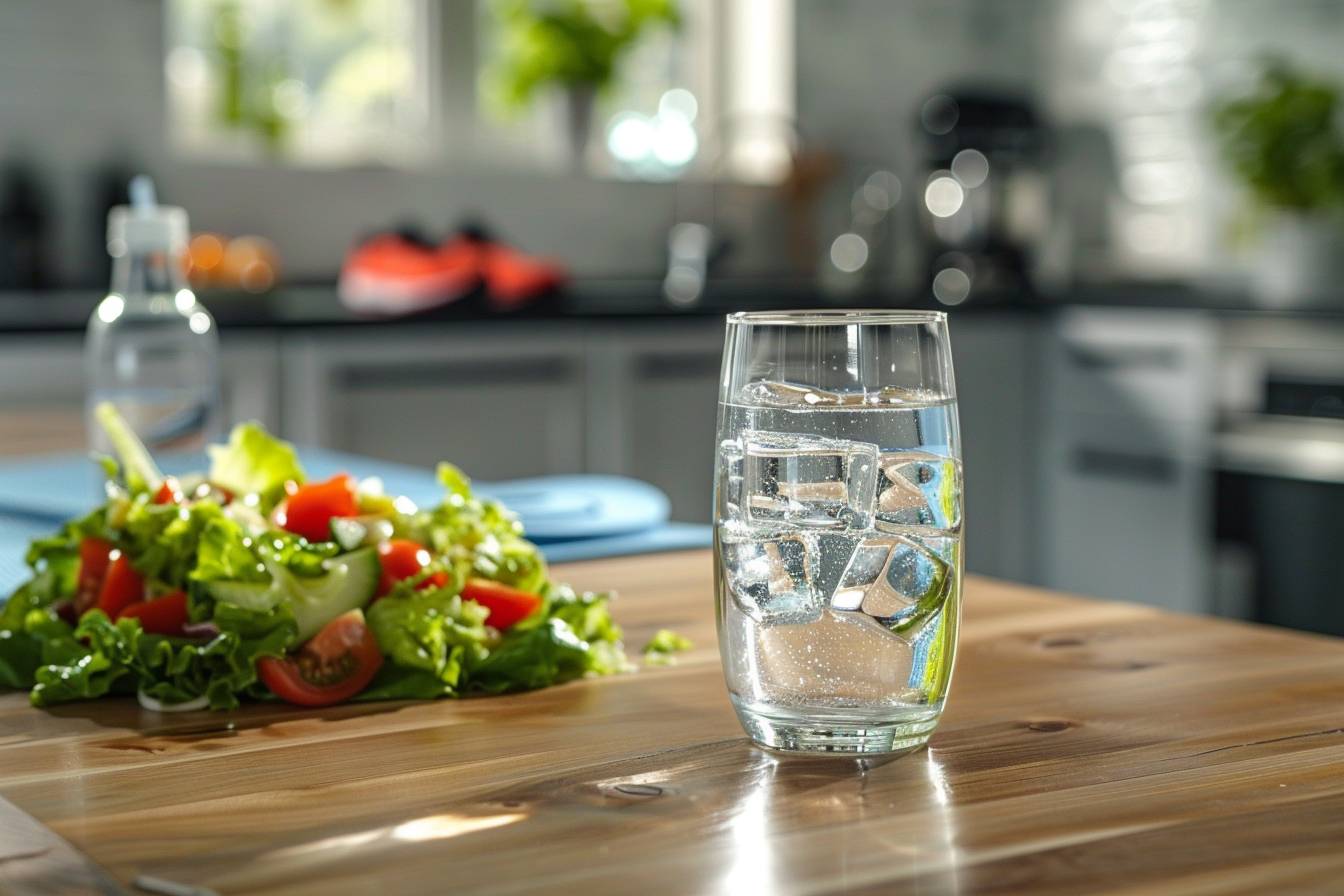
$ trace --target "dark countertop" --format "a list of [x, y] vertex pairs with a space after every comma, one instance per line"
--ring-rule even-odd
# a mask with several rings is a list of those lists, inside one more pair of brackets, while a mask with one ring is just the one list
[[[948, 309], [927, 296], [886, 290], [829, 298], [816, 287], [796, 279], [713, 281], [701, 303], [689, 308], [674, 307], [662, 299], [660, 282], [653, 279], [591, 279], [578, 282], [516, 311], [494, 311], [480, 294], [447, 306], [408, 316], [388, 317], [354, 313], [340, 304], [331, 285], [282, 287], [262, 296], [209, 290], [199, 296], [224, 329], [325, 328], [373, 325], [501, 320], [632, 320], [716, 317], [733, 311], [838, 307], [897, 307], [947, 310], [954, 315], [1000, 312], [1034, 313], [1075, 306], [1154, 308], [1216, 311], [1223, 314], [1344, 319], [1344, 302], [1334, 308], [1275, 311], [1256, 306], [1245, 294], [1206, 291], [1175, 284], [1138, 284], [1077, 287], [1048, 296], [1012, 294]], [[99, 289], [0, 293], [0, 334], [81, 331], [103, 294]]]

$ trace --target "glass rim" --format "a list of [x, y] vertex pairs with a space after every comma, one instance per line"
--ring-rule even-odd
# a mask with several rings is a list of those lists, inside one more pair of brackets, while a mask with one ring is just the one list
[[933, 310], [897, 309], [812, 309], [761, 311], [741, 311], [728, 314], [726, 318], [728, 324], [795, 326], [892, 325], [938, 324], [945, 323], [947, 318], [946, 312]]

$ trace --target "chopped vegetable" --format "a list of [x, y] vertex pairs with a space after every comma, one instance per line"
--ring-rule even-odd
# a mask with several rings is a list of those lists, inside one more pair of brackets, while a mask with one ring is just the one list
[[282, 528], [300, 535], [314, 542], [331, 540], [331, 524], [335, 518], [352, 517], [360, 514], [352, 478], [345, 474], [339, 474], [324, 482], [297, 486], [290, 493], [288, 498], [276, 514], [276, 521]]
[[144, 579], [134, 568], [126, 555], [114, 551], [112, 560], [100, 590], [96, 606], [110, 618], [115, 619], [130, 605], [144, 600], [145, 590]]
[[687, 637], [668, 629], [659, 629], [642, 650], [645, 663], [649, 665], [670, 665], [676, 662], [675, 654], [692, 649], [694, 645]]
[[499, 630], [509, 628], [537, 611], [543, 605], [540, 597], [500, 583], [478, 578], [468, 578], [461, 593], [464, 599], [474, 601], [490, 612], [485, 621]]
[[182, 636], [189, 619], [186, 594], [180, 590], [163, 596], [129, 605], [118, 614], [117, 619], [131, 618], [138, 620], [143, 630], [150, 633], [164, 635]]
[[256, 496], [258, 504], [268, 511], [283, 495], [286, 482], [304, 483], [305, 475], [292, 446], [270, 435], [258, 423], [245, 423], [234, 428], [227, 445], [209, 447], [210, 467], [208, 481], [238, 496]]
[[287, 702], [304, 706], [324, 706], [345, 701], [365, 688], [383, 664], [383, 656], [360, 610], [354, 609], [329, 622], [294, 654], [285, 658], [263, 657], [258, 664], [260, 677], [270, 691]]

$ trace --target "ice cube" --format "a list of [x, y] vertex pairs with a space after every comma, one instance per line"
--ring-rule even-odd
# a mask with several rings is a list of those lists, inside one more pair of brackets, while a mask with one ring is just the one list
[[735, 439], [721, 441], [718, 462], [718, 490], [717, 511], [722, 520], [742, 520], [741, 508], [743, 481], [743, 454], [741, 442]]
[[878, 462], [879, 473], [877, 482], [876, 523], [878, 528], [886, 529], [916, 526], [955, 530], [961, 523], [961, 476], [959, 464], [955, 459], [918, 451], [882, 453]]
[[869, 527], [876, 493], [878, 448], [870, 443], [831, 439], [802, 435], [750, 431], [743, 435], [744, 461], [743, 493], [747, 520], [757, 524], [839, 529]]
[[950, 576], [949, 562], [910, 537], [867, 537], [855, 549], [848, 565], [831, 597], [830, 604], [833, 609], [861, 613], [877, 620], [888, 627], [904, 631], [939, 608], [947, 595]]
[[819, 596], [812, 583], [812, 546], [803, 534], [783, 532], [763, 537], [724, 541], [720, 547], [727, 587], [734, 602], [745, 614], [760, 624], [799, 624], [814, 621], [823, 609], [824, 597]]
[[769, 407], [802, 408], [824, 405], [836, 405], [842, 401], [837, 393], [809, 386], [784, 382], [766, 381], [758, 381], [747, 384], [740, 390], [739, 397], [743, 404]]

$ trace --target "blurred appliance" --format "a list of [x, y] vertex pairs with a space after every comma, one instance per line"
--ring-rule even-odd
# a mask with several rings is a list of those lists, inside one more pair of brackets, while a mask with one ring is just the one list
[[27, 164], [11, 161], [0, 175], [0, 289], [37, 289], [49, 285], [48, 261], [49, 215], [46, 200], [35, 173]]
[[1033, 103], [1027, 97], [984, 88], [960, 88], [934, 94], [921, 107], [917, 125], [923, 139], [924, 171], [920, 212], [926, 244], [926, 285], [940, 302], [949, 305], [1011, 297], [1029, 288], [1035, 251], [1045, 240], [1049, 226], [1050, 189], [1044, 168], [1048, 134]]
[[1262, 622], [1344, 636], [1344, 447], [1344, 324], [1250, 318], [1228, 327], [1221, 364], [1221, 420], [1215, 443], [1217, 470], [1217, 530], [1221, 590], [1227, 595], [1241, 595], [1242, 615]]

